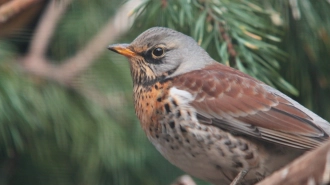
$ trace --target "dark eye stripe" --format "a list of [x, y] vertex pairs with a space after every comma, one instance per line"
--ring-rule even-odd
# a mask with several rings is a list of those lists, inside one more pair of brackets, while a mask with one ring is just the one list
[[[153, 52], [155, 48], [153, 48], [151, 49], [141, 55], [145, 58], [146, 62], [153, 64], [159, 64], [164, 63], [161, 61], [165, 58], [164, 57], [156, 58], [158, 59], [153, 58], [152, 53]], [[165, 52], [169, 51], [163, 48], [164, 51], [162, 52], [167, 53]]]

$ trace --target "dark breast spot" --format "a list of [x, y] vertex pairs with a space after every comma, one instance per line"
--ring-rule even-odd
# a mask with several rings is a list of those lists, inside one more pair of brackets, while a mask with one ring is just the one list
[[241, 162], [237, 161], [235, 161], [233, 167], [236, 168], [242, 168], [243, 166], [243, 164]]
[[254, 156], [255, 155], [251, 152], [249, 153], [243, 158], [248, 159], [252, 159]]
[[180, 130], [182, 133], [186, 133], [187, 131], [185, 127], [184, 129], [184, 127], [180, 125]]
[[167, 102], [164, 106], [166, 111], [166, 113], [170, 113], [171, 111], [168, 103]]
[[225, 157], [225, 153], [223, 151], [220, 147], [218, 147], [216, 148], [219, 154], [223, 157]]
[[213, 145], [215, 143], [211, 140], [208, 140], [207, 145]]
[[172, 129], [175, 127], [175, 122], [173, 120], [168, 123]]
[[224, 144], [228, 146], [231, 145], [231, 141], [229, 139], [225, 141]]
[[249, 149], [248, 145], [246, 143], [242, 143], [239, 147], [239, 148], [241, 151], [245, 151]]
[[181, 112], [179, 111], [177, 111], [176, 116], [178, 118], [182, 117], [181, 116]]
[[233, 143], [227, 147], [231, 148], [229, 149], [236, 148], [236, 144]]
[[176, 107], [178, 106], [175, 100], [172, 100], [172, 104]]
[[222, 136], [219, 134], [215, 134], [214, 136], [213, 134], [214, 138], [216, 138], [218, 140], [222, 139]]

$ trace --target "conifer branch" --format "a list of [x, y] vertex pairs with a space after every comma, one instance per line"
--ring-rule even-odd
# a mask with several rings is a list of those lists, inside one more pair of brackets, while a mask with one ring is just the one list
[[273, 174], [257, 184], [255, 185], [297, 185], [295, 184], [304, 185], [317, 184], [321, 185], [325, 185], [330, 184], [330, 140], [325, 143], [316, 149], [311, 151], [300, 157], [288, 165], [274, 173]]
[[[22, 66], [27, 72], [37, 76], [55, 81], [64, 86], [74, 89], [82, 95], [87, 97], [94, 102], [104, 107], [111, 107], [105, 103], [108, 98], [102, 95], [95, 89], [85, 87], [81, 84], [77, 84], [73, 83], [76, 77], [79, 75], [95, 62], [98, 56], [108, 48], [106, 46], [122, 35], [126, 33], [132, 24], [132, 19], [129, 14], [143, 1], [139, 0], [131, 0], [120, 8], [115, 16], [109, 20], [101, 30], [74, 56], [64, 61], [52, 62], [44, 56], [49, 46], [50, 40], [56, 28], [57, 23], [72, 0], [65, 0], [58, 2], [56, 0], [52, 0], [49, 4], [42, 19], [39, 24], [36, 32], [32, 40], [30, 49], [27, 55], [22, 58]], [[123, 96], [118, 96], [119, 100], [123, 100]], [[54, 63], [60, 63], [60, 65], [54, 65]], [[119, 107], [113, 104], [112, 104], [113, 107]]]
[[62, 1], [51, 0], [48, 5], [44, 14], [41, 20], [38, 25], [37, 29], [33, 37], [28, 54], [31, 56], [38, 57], [44, 57], [46, 51], [47, 51], [51, 37], [52, 37], [55, 30], [58, 22], [64, 14], [65, 11], [72, 0], [60, 0]]
[[50, 40], [56, 28], [57, 23], [64, 14], [67, 7], [71, 2], [71, 0], [65, 0], [58, 2], [55, 0], [51, 0], [48, 5], [38, 25], [31, 42], [28, 53], [22, 59], [21, 63], [23, 67], [26, 71], [35, 75], [44, 77], [49, 79], [58, 80], [57, 75], [56, 77], [57, 72], [57, 68], [50, 63], [45, 57], [45, 54], [48, 48]]
[[55, 62], [63, 64], [56, 66], [54, 65], [44, 56], [49, 44], [50, 39], [52, 36], [57, 24], [65, 10], [72, 0], [65, 0], [58, 2], [56, 0], [52, 0], [49, 5], [41, 21], [40, 22], [34, 37], [33, 37], [30, 49], [26, 57], [23, 58], [23, 65], [26, 70], [36, 75], [44, 77], [58, 82], [61, 84], [70, 86], [70, 85], [74, 78], [89, 67], [102, 52], [106, 50], [106, 46], [122, 35], [125, 34], [132, 24], [132, 19], [129, 14], [141, 3], [141, 0], [132, 0], [121, 7], [116, 15], [108, 21], [101, 31], [94, 36], [94, 38], [90, 40], [82, 50], [78, 51], [76, 55], [62, 62]]
[[11, 18], [19, 13], [23, 10], [35, 4], [35, 3], [43, 1], [44, 0], [11, 0], [13, 1], [9, 1], [4, 4], [0, 6], [0, 23], [6, 22], [7, 21]]
[[236, 59], [237, 53], [232, 42], [232, 38], [231, 38], [226, 30], [225, 24], [223, 23], [219, 23], [219, 29], [222, 39], [226, 42], [227, 46], [227, 51], [229, 55], [229, 63], [231, 67], [235, 67], [236, 65]]
[[118, 10], [116, 15], [108, 21], [105, 25], [85, 46], [82, 50], [78, 51], [76, 55], [70, 58], [63, 62], [63, 66], [62, 64], [59, 71], [61, 78], [66, 81], [70, 81], [71, 80], [89, 67], [101, 53], [105, 51], [108, 45], [113, 42], [121, 36], [126, 33], [131, 26], [133, 22], [133, 20], [130, 14], [142, 1], [140, 0], [131, 0], [124, 5]]
[[196, 185], [196, 184], [192, 178], [188, 175], [183, 175], [181, 176], [175, 180], [176, 181], [171, 184], [172, 185]]

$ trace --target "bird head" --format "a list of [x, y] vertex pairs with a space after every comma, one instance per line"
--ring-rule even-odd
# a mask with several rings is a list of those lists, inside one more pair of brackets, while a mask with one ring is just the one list
[[151, 84], [164, 79], [173, 77], [190, 71], [199, 69], [210, 63], [215, 61], [199, 46], [195, 40], [188, 36], [174, 30], [167, 28], [159, 27], [155, 27], [147, 30], [141, 34], [130, 44], [118, 44], [110, 45], [108, 49], [125, 56], [129, 59], [132, 77], [134, 84]]

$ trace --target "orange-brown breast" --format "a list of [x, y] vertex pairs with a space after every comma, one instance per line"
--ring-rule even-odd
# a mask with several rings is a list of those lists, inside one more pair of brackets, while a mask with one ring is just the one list
[[170, 81], [168, 81], [163, 83], [159, 82], [156, 83], [151, 86], [146, 86], [140, 85], [134, 87], [134, 96], [135, 110], [136, 114], [140, 121], [141, 126], [148, 136], [152, 136], [158, 132], [150, 132], [151, 130], [155, 130], [161, 133], [161, 127], [158, 121], [162, 118], [162, 114], [164, 111], [164, 103], [167, 98], [170, 89], [172, 85]]

